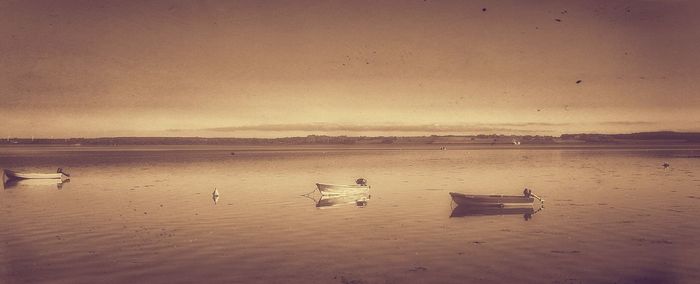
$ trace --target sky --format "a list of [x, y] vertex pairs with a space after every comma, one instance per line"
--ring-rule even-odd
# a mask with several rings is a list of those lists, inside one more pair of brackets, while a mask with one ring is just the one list
[[340, 135], [410, 135], [485, 134], [558, 135], [564, 133], [622, 133], [663, 130], [700, 131], [700, 21], [700, 1], [242, 1], [62, 1], [0, 0], [0, 120], [4, 121], [0, 137], [202, 136], [207, 137], [278, 137], [317, 134]]

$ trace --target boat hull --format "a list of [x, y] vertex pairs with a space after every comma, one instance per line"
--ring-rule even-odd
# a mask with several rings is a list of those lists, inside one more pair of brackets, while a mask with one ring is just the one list
[[16, 172], [9, 170], [4, 170], [4, 174], [6, 177], [6, 179], [63, 179], [68, 177], [62, 173], [28, 173]]
[[332, 184], [316, 183], [317, 187], [322, 195], [353, 195], [367, 193], [370, 187], [366, 185], [338, 185]]
[[454, 208], [450, 216], [451, 217], [481, 216], [504, 215], [514, 215], [516, 214], [521, 215], [530, 214], [534, 214], [535, 212], [534, 208], [530, 207], [482, 207], [464, 206], [460, 205]]
[[70, 182], [70, 179], [11, 179], [3, 181], [3, 188], [6, 190], [16, 188], [27, 188], [31, 187], [32, 188], [41, 187], [54, 186], [58, 189], [62, 188], [64, 184]]
[[532, 206], [535, 198], [523, 196], [495, 195], [469, 195], [458, 193], [450, 192], [450, 195], [455, 203], [461, 206], [484, 207], [493, 207], [516, 206]]

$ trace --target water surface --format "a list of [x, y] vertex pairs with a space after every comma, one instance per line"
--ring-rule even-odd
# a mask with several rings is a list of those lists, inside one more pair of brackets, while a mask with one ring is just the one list
[[[485, 283], [489, 282], [572, 283], [608, 282], [625, 283], [692, 283], [700, 279], [700, 184], [698, 147], [531, 148], [451, 147], [446, 152], [432, 149], [298, 147], [293, 149], [256, 147], [34, 147], [0, 147], [0, 166], [17, 170], [52, 171], [61, 166], [72, 174], [70, 183], [23, 182], [9, 183], [0, 193], [0, 282], [5, 283], [355, 283]], [[486, 212], [456, 212], [447, 192], [519, 194], [525, 186], [546, 200], [544, 209], [532, 214], [520, 211]], [[362, 204], [351, 200], [320, 200], [315, 182], [351, 183], [360, 176], [369, 179], [370, 193]], [[211, 192], [216, 188], [221, 193], [215, 204]], [[666, 161], [672, 166], [666, 169], [661, 166]]]

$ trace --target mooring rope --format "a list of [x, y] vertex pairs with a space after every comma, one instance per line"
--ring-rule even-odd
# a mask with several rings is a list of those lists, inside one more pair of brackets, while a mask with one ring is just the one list
[[316, 192], [318, 190], [313, 190], [313, 191], [300, 195], [301, 196], [310, 197], [308, 196]]
[[530, 197], [531, 196], [537, 199], [543, 204], [544, 204], [544, 200], [538, 196], [532, 193], [530, 193]]

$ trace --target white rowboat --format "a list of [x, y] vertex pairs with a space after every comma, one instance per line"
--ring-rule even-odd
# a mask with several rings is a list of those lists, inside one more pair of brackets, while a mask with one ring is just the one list
[[370, 186], [366, 185], [340, 185], [334, 184], [316, 183], [319, 190], [322, 195], [353, 195], [367, 193], [369, 190]]
[[533, 197], [520, 195], [519, 196], [503, 195], [470, 195], [452, 192], [449, 192], [450, 195], [455, 203], [461, 206], [475, 206], [494, 207], [517, 206], [532, 206], [534, 199]]
[[464, 206], [460, 205], [453, 209], [450, 217], [480, 216], [501, 215], [510, 215], [517, 214], [521, 215], [528, 214], [533, 214], [537, 211], [531, 206], [527, 207], [482, 207]]
[[4, 174], [7, 179], [64, 179], [69, 177], [62, 172], [52, 173], [33, 173], [17, 172], [5, 169]]

